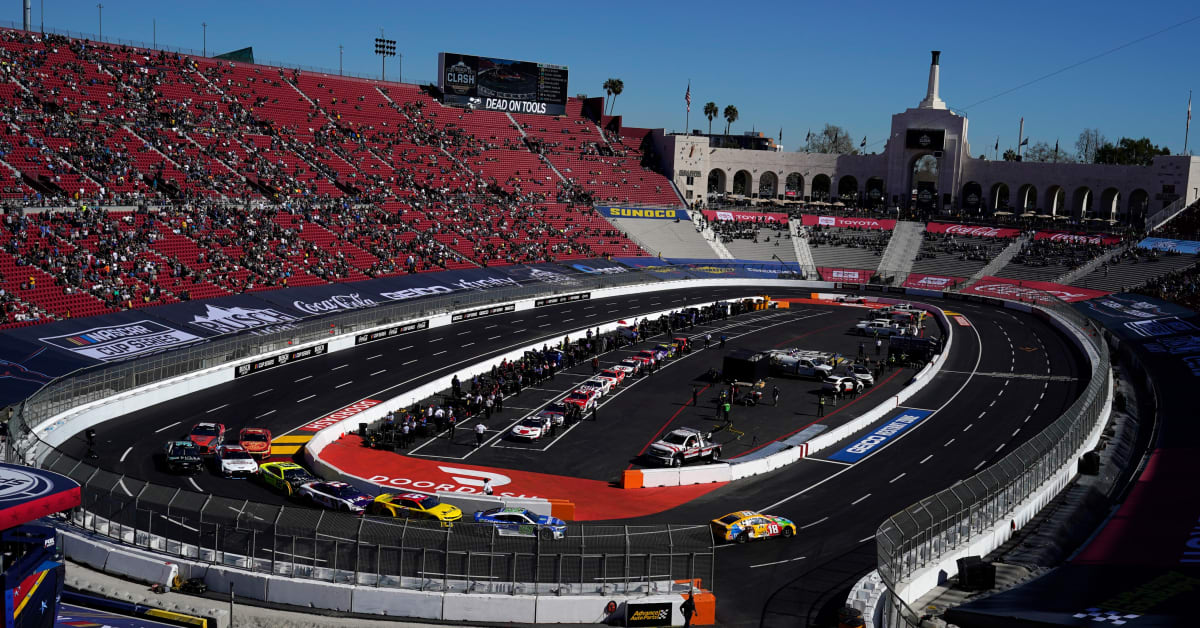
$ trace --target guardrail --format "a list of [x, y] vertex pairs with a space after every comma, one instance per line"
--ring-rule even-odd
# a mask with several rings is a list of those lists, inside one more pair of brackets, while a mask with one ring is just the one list
[[[917, 596], [909, 591], [900, 592], [918, 572], [932, 567], [979, 541], [981, 537], [992, 537], [999, 528], [1006, 534], [1020, 519], [1022, 524], [1054, 494], [1063, 488], [1074, 473], [1075, 458], [1083, 447], [1094, 440], [1111, 401], [1110, 358], [1108, 348], [1094, 324], [1069, 305], [1046, 294], [1037, 307], [1020, 306], [1058, 320], [1064, 326], [1071, 326], [1081, 333], [1074, 334], [1080, 348], [1091, 360], [1092, 372], [1085, 390], [1066, 412], [1041, 432], [992, 465], [975, 475], [912, 505], [884, 521], [876, 533], [878, 572], [889, 592], [893, 611], [892, 620], [918, 627], [921, 617], [907, 605]], [[1015, 512], [1022, 507], [1028, 510], [1019, 516]], [[997, 299], [984, 298], [986, 302], [999, 303]], [[1028, 508], [1030, 502], [1037, 502], [1032, 509]]]

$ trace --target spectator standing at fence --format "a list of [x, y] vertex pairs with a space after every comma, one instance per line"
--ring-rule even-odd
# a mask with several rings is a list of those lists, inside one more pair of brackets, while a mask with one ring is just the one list
[[684, 627], [686, 628], [690, 627], [692, 618], [696, 610], [692, 592], [689, 591], [688, 596], [680, 606], [680, 611], [684, 619]]

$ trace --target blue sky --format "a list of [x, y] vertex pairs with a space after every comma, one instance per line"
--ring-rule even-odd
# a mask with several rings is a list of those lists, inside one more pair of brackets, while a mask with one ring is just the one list
[[[371, 51], [380, 27], [399, 44], [405, 80], [433, 81], [439, 50], [553, 63], [570, 66], [570, 94], [604, 95], [601, 86], [606, 77], [622, 78], [626, 89], [615, 105], [627, 125], [681, 129], [684, 123], [683, 95], [690, 77], [693, 100], [691, 128], [708, 128], [700, 110], [706, 101], [736, 105], [741, 115], [733, 132], [755, 128], [774, 136], [783, 128], [783, 142], [789, 151], [801, 144], [807, 131], [831, 122], [848, 129], [857, 143], [865, 134], [871, 151], [880, 151], [893, 114], [916, 105], [924, 95], [929, 49], [942, 49], [942, 97], [953, 107], [962, 108], [1050, 72], [1200, 14], [1200, 3], [1181, 0], [1133, 3], [1102, 0], [1087, 2], [924, 3], [870, 2], [667, 2], [408, 2], [220, 1], [199, 2], [108, 0], [103, 10], [104, 37], [151, 42], [155, 20], [159, 44], [200, 49], [205, 21], [209, 54], [253, 45], [257, 59], [337, 69], [339, 44], [345, 45], [345, 71], [379, 75], [379, 60]], [[1016, 143], [1019, 119], [1024, 116], [1027, 137], [1069, 148], [1083, 127], [1098, 127], [1108, 138], [1147, 136], [1177, 152], [1182, 148], [1188, 89], [1200, 89], [1200, 19], [968, 110], [972, 154], [989, 153], [999, 134], [1001, 150]], [[95, 1], [32, 0], [32, 19], [36, 30], [45, 1], [45, 27], [94, 34], [99, 28]], [[10, 0], [0, 18], [20, 22], [19, 3]], [[1200, 153], [1200, 137], [1191, 138], [1191, 153]], [[395, 78], [397, 63], [389, 59], [388, 75]]]

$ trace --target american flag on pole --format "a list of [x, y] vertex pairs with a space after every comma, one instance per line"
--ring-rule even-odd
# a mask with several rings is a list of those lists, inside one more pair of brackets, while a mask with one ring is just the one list
[[690, 97], [690, 81], [689, 81], [685, 95], [685, 101], [687, 106], [687, 110], [690, 114], [691, 95]]

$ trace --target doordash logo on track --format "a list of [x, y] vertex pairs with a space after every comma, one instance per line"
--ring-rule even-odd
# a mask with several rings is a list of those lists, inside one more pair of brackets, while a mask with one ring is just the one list
[[[421, 489], [432, 492], [451, 492], [468, 494], [481, 493], [485, 480], [490, 480], [492, 488], [498, 488], [512, 483], [512, 477], [494, 472], [438, 465], [437, 469], [448, 476], [452, 482], [447, 482], [444, 478], [437, 480], [415, 480], [411, 478], [376, 475], [369, 477], [368, 481], [381, 486], [390, 487]], [[495, 495], [504, 497], [523, 498], [537, 498], [537, 496], [518, 493], [497, 491]]]

